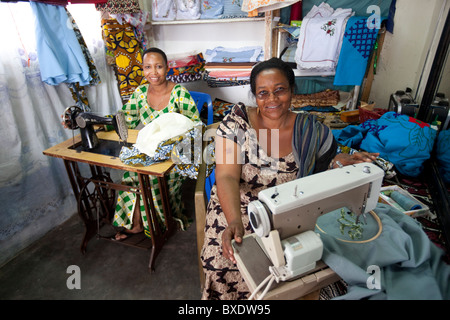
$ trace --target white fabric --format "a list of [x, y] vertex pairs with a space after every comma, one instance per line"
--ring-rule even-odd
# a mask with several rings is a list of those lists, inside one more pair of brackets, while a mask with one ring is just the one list
[[[43, 151], [72, 137], [72, 131], [62, 127], [60, 116], [68, 106], [74, 105], [74, 101], [66, 84], [51, 86], [41, 82], [39, 62], [37, 58], [34, 28], [34, 18], [29, 2], [0, 3], [0, 26], [3, 31], [2, 40], [4, 45], [0, 46], [0, 111], [1, 115], [0, 136], [0, 201], [2, 205], [2, 218], [0, 222], [0, 265], [38, 238], [77, 212], [77, 206], [62, 159], [57, 159], [43, 155]], [[76, 21], [94, 60], [102, 82], [94, 87], [87, 87], [86, 91], [92, 111], [102, 115], [115, 113], [122, 105], [114, 74], [110, 67], [106, 65], [104, 45], [101, 35], [100, 14], [93, 5], [79, 4], [67, 7]], [[90, 169], [81, 166], [82, 173]], [[74, 134], [79, 134], [77, 129]]]
[[194, 127], [194, 122], [187, 117], [179, 113], [164, 113], [159, 116], [149, 124], [139, 131], [138, 136], [134, 145], [141, 153], [145, 153], [150, 157], [154, 156], [156, 149], [160, 143], [164, 141], [182, 134]]
[[313, 7], [309, 13], [304, 17], [300, 31], [299, 39], [295, 55], [295, 59], [298, 69], [322, 71], [334, 71], [337, 65], [341, 46], [347, 20], [353, 14], [351, 9], [345, 9], [339, 8], [335, 10], [325, 3], [322, 3], [321, 5]]
[[175, 20], [177, 12], [176, 4], [176, 0], [153, 0], [152, 3], [152, 20], [155, 21], [170, 21]]
[[195, 20], [200, 18], [201, 14], [201, 0], [176, 0], [176, 6], [177, 10], [176, 17], [177, 20]]

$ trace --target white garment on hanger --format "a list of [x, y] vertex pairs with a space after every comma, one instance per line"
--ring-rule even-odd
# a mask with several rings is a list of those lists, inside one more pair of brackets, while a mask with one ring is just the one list
[[299, 39], [295, 56], [295, 60], [297, 64], [297, 68], [301, 70], [334, 71], [337, 65], [338, 60], [343, 37], [345, 30], [346, 23], [349, 17], [353, 15], [352, 9], [345, 9], [339, 8], [335, 10], [325, 3], [322, 3], [321, 5], [313, 7], [309, 13], [304, 17], [300, 31]]

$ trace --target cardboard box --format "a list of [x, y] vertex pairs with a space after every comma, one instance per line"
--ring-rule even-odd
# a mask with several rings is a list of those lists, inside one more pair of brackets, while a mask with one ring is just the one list
[[[387, 204], [393, 207], [398, 209], [404, 213], [414, 218], [421, 216], [426, 216], [430, 214], [429, 207], [420, 201], [415, 198], [407, 191], [396, 185], [391, 186], [387, 186], [380, 189], [380, 193], [379, 202]], [[421, 207], [421, 209], [405, 211], [399, 207], [399, 205], [395, 203], [395, 201], [388, 196], [384, 195], [382, 191], [397, 191], [418, 203]]]
[[351, 111], [345, 111], [341, 112], [340, 117], [342, 121], [349, 123], [354, 123], [359, 121], [359, 110], [353, 110]]

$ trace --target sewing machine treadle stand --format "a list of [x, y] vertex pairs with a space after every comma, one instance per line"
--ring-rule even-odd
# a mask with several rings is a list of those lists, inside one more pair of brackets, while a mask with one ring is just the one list
[[[168, 197], [168, 190], [165, 175], [174, 166], [170, 160], [147, 167], [139, 166], [131, 166], [123, 164], [118, 157], [76, 150], [75, 146], [79, 145], [81, 140], [80, 135], [75, 137], [48, 149], [43, 152], [47, 156], [62, 158], [77, 202], [78, 214], [86, 227], [80, 249], [82, 253], [86, 253], [88, 243], [94, 236], [105, 239], [110, 239], [110, 237], [101, 236], [99, 232], [101, 227], [106, 224], [110, 224], [115, 210], [116, 200], [116, 190], [128, 191], [142, 197], [149, 227], [150, 238], [143, 233], [131, 235], [124, 240], [114, 242], [151, 250], [149, 265], [151, 271], [155, 271], [155, 259], [166, 241], [176, 229], [175, 222], [172, 218]], [[113, 182], [104, 168], [110, 168], [128, 171], [136, 172], [139, 180], [139, 187], [133, 187]], [[160, 224], [157, 218], [150, 185], [149, 175], [157, 177], [161, 193], [161, 197], [164, 214], [164, 228]], [[117, 135], [113, 132], [98, 132], [99, 138], [111, 141], [117, 141]], [[89, 165], [91, 177], [83, 177], [79, 169], [78, 163], [85, 163]], [[131, 136], [131, 142], [135, 141], [137, 130], [130, 130]]]

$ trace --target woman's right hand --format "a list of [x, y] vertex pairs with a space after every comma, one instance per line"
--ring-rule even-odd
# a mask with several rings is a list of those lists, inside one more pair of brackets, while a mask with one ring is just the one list
[[234, 239], [237, 243], [241, 243], [244, 235], [244, 228], [241, 219], [239, 219], [229, 223], [227, 228], [224, 231], [222, 235], [222, 247], [223, 253], [222, 253], [224, 257], [230, 260], [236, 265], [236, 260], [234, 256], [234, 251], [231, 243]]

